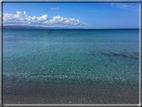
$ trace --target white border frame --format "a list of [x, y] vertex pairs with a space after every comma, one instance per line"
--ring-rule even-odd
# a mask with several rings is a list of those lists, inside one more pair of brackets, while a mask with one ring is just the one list
[[[3, 87], [2, 82], [2, 66], [0, 65], [1, 70], [0, 75], [0, 88], [1, 86], [0, 91], [0, 107], [13, 107], [11, 106], [18, 107], [20, 106], [25, 107], [29, 106], [34, 107], [32, 106], [36, 107], [43, 106], [43, 107], [48, 106], [141, 106], [141, 69], [142, 71], [141, 66], [142, 68], [141, 60], [142, 62], [141, 57], [141, 53], [142, 37], [141, 38], [142, 34], [142, 0], [115, 0], [114, 1], [110, 0], [100, 0], [86, 1], [88, 0], [84, 1], [73, 1], [75, 0], [71, 1], [50, 1], [52, 0], [46, 1], [26, 1], [28, 0], [22, 1], [17, 0], [13, 1], [1, 1], [1, 3], [10, 3], [17, 2], [21, 3], [19, 2], [25, 2], [23, 3], [27, 2], [27, 3], [31, 2], [35, 3], [33, 2], [51, 3], [49, 2], [57, 3], [55, 2], [59, 3], [66, 2], [66, 3], [70, 3], [74, 2], [75, 3], [80, 3], [78, 2], [82, 3], [86, 2], [86, 3], [90, 2], [91, 3], [139, 3], [139, 104], [2, 104], [2, 85]], [[1, 56], [0, 58], [2, 58], [3, 54], [2, 56], [2, 50], [3, 46], [1, 42], [2, 47], [1, 45]], [[1, 4], [1, 10], [3, 13], [2, 9], [3, 11], [3, 7]], [[1, 26], [1, 34], [3, 30]], [[1, 22], [3, 22], [3, 20], [1, 17]], [[1, 64], [2, 64], [2, 60], [1, 59]], [[2, 40], [2, 36], [1, 36], [1, 40]], [[2, 17], [2, 14], [1, 15]]]

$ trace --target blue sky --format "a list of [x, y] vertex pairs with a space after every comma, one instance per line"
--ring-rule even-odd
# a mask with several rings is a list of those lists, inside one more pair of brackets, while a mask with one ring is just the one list
[[4, 25], [26, 25], [35, 26], [52, 27], [81, 28], [138, 28], [139, 26], [139, 3], [3, 3], [3, 21]]

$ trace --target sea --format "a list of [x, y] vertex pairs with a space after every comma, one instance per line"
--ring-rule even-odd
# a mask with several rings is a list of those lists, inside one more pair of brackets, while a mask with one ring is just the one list
[[[3, 55], [2, 59], [3, 89], [4, 91], [5, 86], [19, 85], [23, 85], [27, 86], [34, 85], [40, 86], [44, 85], [49, 86], [69, 86], [76, 87], [74, 86], [89, 87], [89, 86], [106, 88], [108, 87], [123, 88], [127, 89], [132, 88], [139, 89], [139, 30], [122, 30], [118, 29], [116, 30], [112, 29], [106, 30], [108, 29], [104, 30], [3, 30], [3, 50], [2, 48]], [[6, 91], [10, 91], [10, 87], [9, 89]]]

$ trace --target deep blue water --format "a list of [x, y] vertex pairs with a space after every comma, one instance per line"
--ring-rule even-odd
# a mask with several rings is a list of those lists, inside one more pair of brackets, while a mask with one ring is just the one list
[[78, 86], [82, 85], [87, 86], [119, 87], [134, 87], [138, 88], [139, 82], [139, 30], [112, 30], [78, 31], [16, 31], [4, 30], [3, 33], [3, 84], [28, 84], [26, 85], [35, 84], [58, 85]]

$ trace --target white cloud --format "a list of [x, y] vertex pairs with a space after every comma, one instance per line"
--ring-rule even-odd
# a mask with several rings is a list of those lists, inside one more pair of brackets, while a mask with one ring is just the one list
[[139, 4], [137, 3], [111, 3], [111, 6], [113, 6], [117, 8], [122, 9], [128, 10], [134, 12], [138, 12], [139, 10]]
[[121, 8], [122, 9], [131, 7], [132, 6], [127, 4], [121, 3], [111, 3], [111, 5], [117, 7], [117, 8]]
[[26, 15], [26, 11], [24, 11], [24, 15]]
[[124, 3], [111, 3], [111, 5], [117, 7], [115, 8], [126, 9], [133, 9], [137, 8], [138, 5], [133, 5], [126, 3], [128, 4]]
[[36, 26], [51, 27], [66, 27], [70, 28], [77, 27], [75, 28], [82, 27], [86, 27], [90, 25], [87, 24], [82, 22], [78, 19], [72, 18], [65, 18], [58, 15], [53, 17], [52, 19], [49, 19], [48, 15], [46, 14], [39, 17], [33, 16], [29, 16], [25, 13], [27, 12], [25, 10], [23, 13], [19, 11], [18, 10], [16, 14], [8, 13], [3, 13], [3, 25], [23, 25]]
[[61, 8], [58, 7], [56, 8], [50, 8], [50, 10], [59, 10]]

